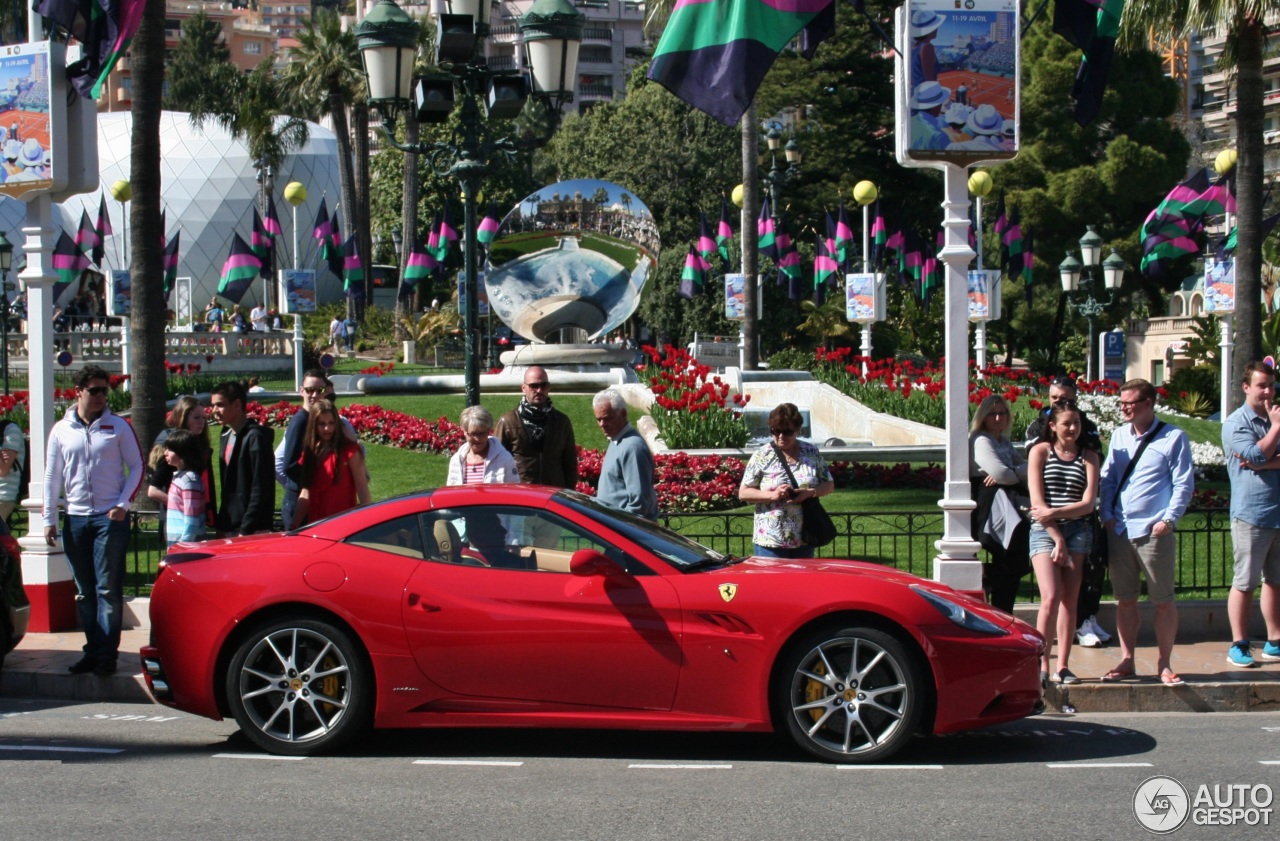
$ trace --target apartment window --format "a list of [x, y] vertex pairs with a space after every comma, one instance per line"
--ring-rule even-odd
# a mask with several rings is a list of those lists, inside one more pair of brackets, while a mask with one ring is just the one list
[[244, 44], [244, 53], [248, 55], [262, 55], [262, 46], [261, 42], [255, 42], [251, 41]]

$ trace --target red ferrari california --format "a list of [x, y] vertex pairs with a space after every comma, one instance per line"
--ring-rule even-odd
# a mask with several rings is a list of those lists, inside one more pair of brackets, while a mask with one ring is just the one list
[[332, 751], [370, 727], [525, 727], [783, 731], [808, 752], [830, 762], [871, 762], [889, 758], [917, 733], [935, 734], [995, 724], [1035, 714], [1042, 706], [1038, 659], [1044, 642], [1029, 625], [937, 583], [867, 563], [839, 560], [793, 561], [725, 556], [658, 525], [605, 508], [584, 494], [542, 487], [493, 485], [443, 488], [383, 501], [286, 533], [176, 545], [163, 563], [151, 600], [151, 644], [141, 652], [147, 684], [158, 702], [209, 718], [233, 717], [248, 737], [268, 752], [297, 755]]

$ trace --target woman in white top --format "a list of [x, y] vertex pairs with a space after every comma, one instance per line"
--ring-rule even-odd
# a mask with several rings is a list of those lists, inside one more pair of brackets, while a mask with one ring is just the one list
[[513, 483], [520, 482], [516, 463], [512, 455], [492, 433], [494, 421], [490, 412], [481, 406], [469, 406], [460, 414], [460, 425], [466, 437], [466, 441], [450, 459], [446, 485]]

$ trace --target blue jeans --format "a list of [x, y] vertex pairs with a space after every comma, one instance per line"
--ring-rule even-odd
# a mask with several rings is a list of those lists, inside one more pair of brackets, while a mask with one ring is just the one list
[[117, 658], [121, 635], [125, 558], [129, 537], [129, 518], [113, 522], [106, 513], [86, 516], [65, 515], [63, 529], [63, 544], [77, 590], [76, 602], [80, 621], [86, 637], [85, 654], [98, 662], [114, 664]]
[[296, 511], [300, 491], [291, 489], [286, 486], [283, 492], [283, 496], [281, 506], [281, 512], [283, 524], [283, 529], [287, 531], [291, 528], [291, 522]]
[[803, 544], [794, 548], [768, 547], [753, 543], [753, 552], [756, 557], [791, 559], [810, 559], [814, 557], [815, 547]]

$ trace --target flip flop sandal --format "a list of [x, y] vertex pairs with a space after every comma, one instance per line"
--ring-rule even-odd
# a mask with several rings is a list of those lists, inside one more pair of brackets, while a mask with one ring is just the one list
[[1118, 682], [1136, 678], [1136, 670], [1132, 668], [1126, 670], [1115, 667], [1100, 677], [1101, 682]]
[[1173, 671], [1169, 670], [1160, 675], [1160, 679], [1163, 685], [1170, 687], [1174, 687], [1184, 685], [1185, 681]]

